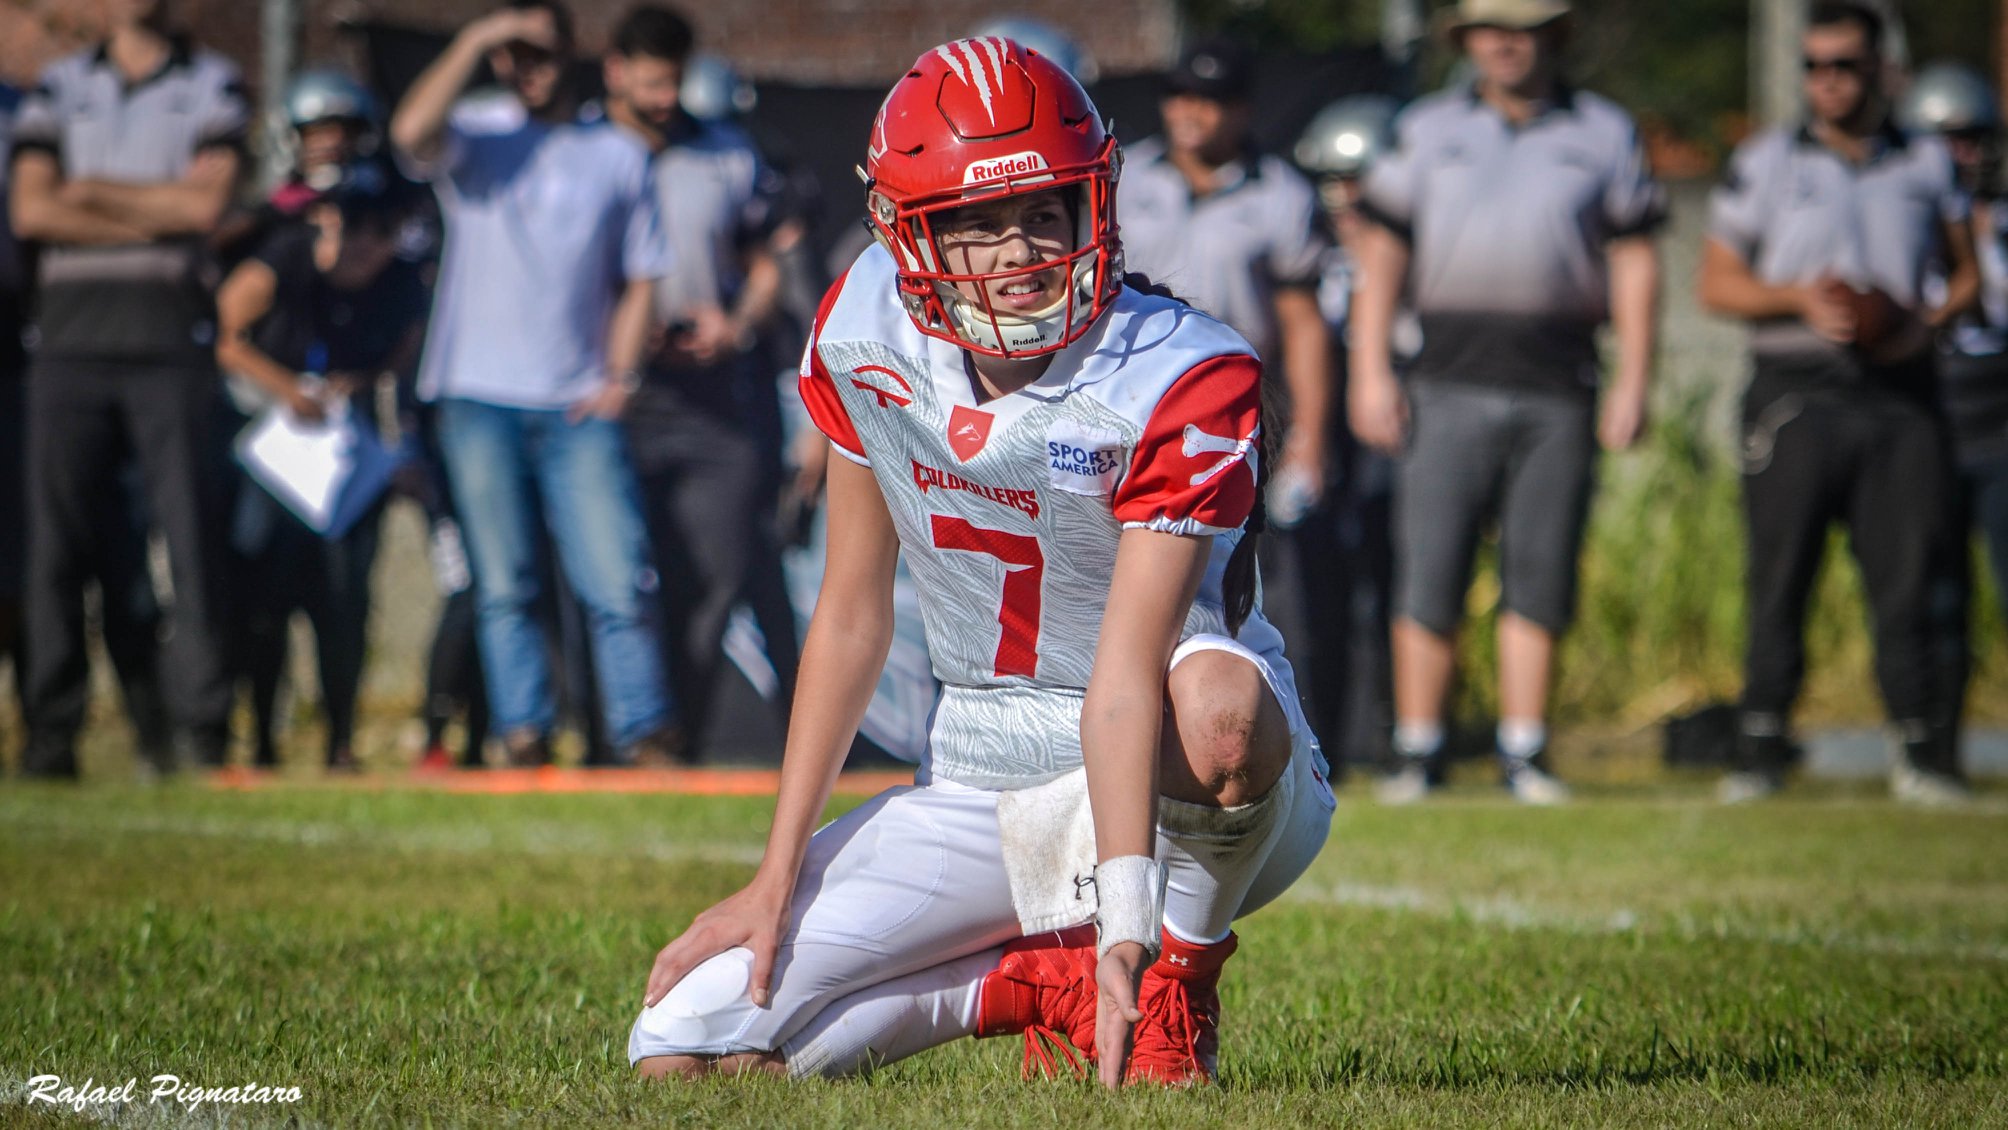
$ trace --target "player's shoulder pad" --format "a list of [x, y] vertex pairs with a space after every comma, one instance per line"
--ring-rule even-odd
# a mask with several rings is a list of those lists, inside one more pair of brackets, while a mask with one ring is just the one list
[[1229, 326], [1208, 314], [1177, 299], [1145, 294], [1125, 286], [1110, 310], [1075, 347], [1079, 367], [1069, 386], [1091, 389], [1096, 399], [1128, 418], [1145, 419], [1168, 388], [1186, 373], [1212, 359], [1232, 355], [1256, 356], [1252, 346]]
[[910, 336], [919, 337], [899, 300], [897, 272], [891, 254], [875, 240], [860, 253], [826, 298], [826, 309], [816, 328], [816, 341], [871, 341], [897, 346]]

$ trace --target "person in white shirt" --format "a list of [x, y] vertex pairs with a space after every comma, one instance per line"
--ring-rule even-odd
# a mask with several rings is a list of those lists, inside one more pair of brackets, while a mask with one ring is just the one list
[[[477, 590], [480, 640], [493, 720], [514, 764], [548, 762], [556, 709], [543, 631], [532, 611], [539, 598], [538, 526], [548, 529], [560, 569], [585, 609], [607, 733], [626, 764], [667, 763], [680, 743], [656, 644], [643, 611], [655, 578], [619, 418], [637, 384], [654, 283], [669, 267], [648, 149], [609, 121], [581, 121], [564, 73], [571, 46], [570, 19], [557, 0], [512, 0], [511, 5], [467, 26], [410, 89], [391, 121], [390, 137], [407, 170], [435, 187], [447, 232], [418, 384], [420, 397], [438, 404], [438, 430]], [[460, 93], [485, 58], [508, 91], [460, 102]]]

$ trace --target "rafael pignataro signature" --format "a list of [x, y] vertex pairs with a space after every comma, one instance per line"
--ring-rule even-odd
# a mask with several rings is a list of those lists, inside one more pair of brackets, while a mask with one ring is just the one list
[[67, 1107], [80, 1114], [89, 1108], [121, 1106], [143, 1102], [149, 1104], [176, 1103], [191, 1112], [205, 1104], [251, 1105], [299, 1103], [302, 1093], [298, 1086], [277, 1086], [253, 1083], [214, 1087], [196, 1085], [173, 1074], [156, 1074], [147, 1081], [148, 1090], [142, 1094], [138, 1077], [130, 1077], [119, 1083], [100, 1083], [89, 1077], [80, 1085], [65, 1085], [61, 1076], [53, 1074], [34, 1075], [27, 1082], [25, 1101], [30, 1105], [41, 1103]]

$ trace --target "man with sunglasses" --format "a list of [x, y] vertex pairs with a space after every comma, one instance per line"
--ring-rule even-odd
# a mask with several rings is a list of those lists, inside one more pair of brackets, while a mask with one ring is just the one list
[[[1940, 678], [1932, 655], [1927, 598], [1950, 485], [1946, 438], [1936, 406], [1932, 335], [1974, 302], [1978, 280], [1965, 200], [1941, 139], [1907, 135], [1893, 122], [1882, 89], [1882, 21], [1853, 3], [1820, 3], [1811, 10], [1804, 38], [1804, 123], [1763, 132], [1738, 147], [1724, 183], [1714, 194], [1699, 291], [1705, 307], [1749, 322], [1754, 374], [1744, 400], [1742, 450], [1748, 561], [1749, 639], [1734, 770], [1723, 782], [1721, 798], [1732, 803], [1775, 793], [1792, 758], [1788, 722], [1804, 673], [1803, 619], [1832, 521], [1846, 523], [1871, 607], [1879, 682], [1901, 750], [1890, 779], [1897, 799], [1918, 803], [1954, 802], [1965, 794], [1950, 728], [1934, 716]], [[1925, 281], [1944, 270], [1943, 298], [1929, 300]]]
[[[539, 599], [538, 525], [548, 527], [561, 570], [585, 609], [607, 730], [622, 762], [657, 762], [677, 743], [657, 645], [644, 616], [644, 589], [654, 585], [635, 482], [618, 419], [637, 384], [654, 286], [668, 266], [649, 152], [640, 141], [606, 120], [583, 121], [565, 71], [572, 43], [570, 17], [558, 0], [510, 0], [508, 6], [467, 26], [413, 85], [391, 121], [390, 139], [410, 171], [435, 186], [446, 228], [438, 286], [419, 378], [420, 397], [438, 404], [438, 433], [472, 567], [492, 717], [514, 764], [545, 763], [556, 713], [544, 634], [534, 613]], [[458, 101], [462, 90], [485, 59], [507, 93]]]

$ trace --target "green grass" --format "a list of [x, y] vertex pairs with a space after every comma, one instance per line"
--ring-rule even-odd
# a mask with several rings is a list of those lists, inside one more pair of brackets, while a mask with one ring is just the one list
[[746, 879], [765, 826], [766, 802], [619, 796], [472, 797], [413, 792], [60, 789], [10, 786], [0, 803], [0, 1124], [73, 1125], [71, 1113], [22, 1105], [19, 1084], [34, 1073], [116, 1080], [168, 1071], [208, 1087], [251, 1081], [302, 1088], [299, 1107], [225, 1109], [230, 1124], [453, 1125], [1249, 1125], [2000, 1125], [2008, 1105], [2008, 819], [1996, 801], [1976, 812], [1926, 815], [1831, 789], [1765, 807], [1722, 811], [1677, 788], [1607, 794], [1564, 812], [1521, 811], [1470, 791], [1418, 810], [1389, 811], [1348, 800], [1329, 848], [1291, 898], [1243, 923], [1243, 950], [1228, 969], [1222, 1086], [1197, 1093], [1105, 1095], [1073, 1083], [1021, 1083], [1011, 1041], [966, 1042], [894, 1066], [869, 1081], [795, 1084], [749, 1079], [650, 1088], [629, 1079], [623, 1049], [650, 954], [697, 911]]

